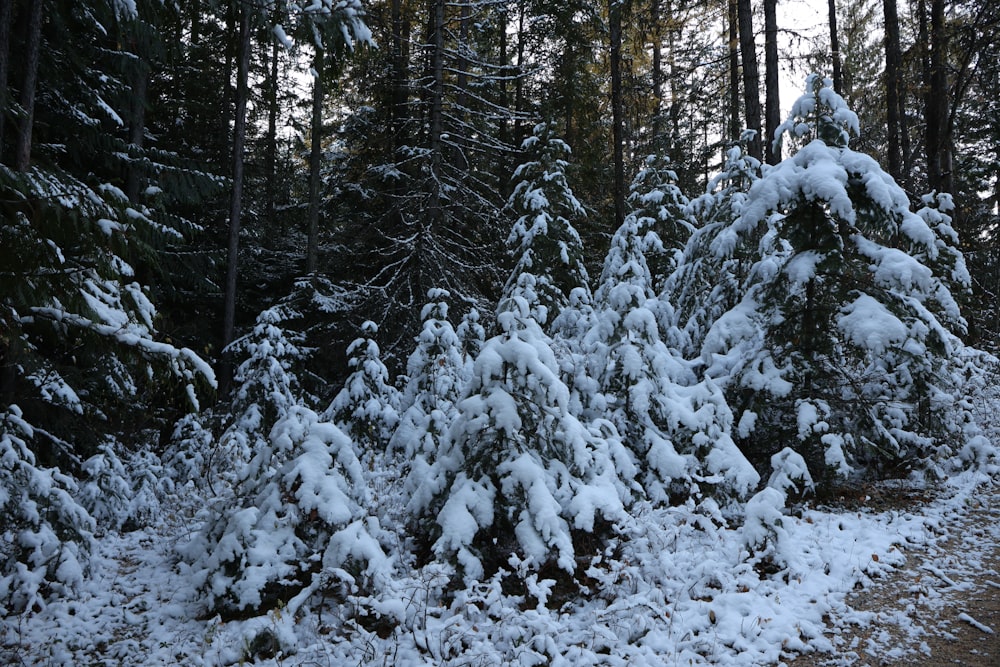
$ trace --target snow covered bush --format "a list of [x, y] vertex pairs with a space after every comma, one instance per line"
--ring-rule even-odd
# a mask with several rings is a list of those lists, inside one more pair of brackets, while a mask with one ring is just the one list
[[849, 149], [849, 136], [857, 131], [857, 118], [822, 78], [810, 76], [805, 95], [799, 99], [781, 130], [803, 143], [794, 155], [766, 172], [751, 187], [731, 231], [715, 242], [753, 234], [759, 241], [740, 302], [716, 319], [704, 339], [701, 355], [709, 375], [725, 387], [731, 404], [738, 406], [743, 448], [761, 464], [786, 445], [800, 453], [820, 485], [857, 466], [880, 470], [918, 465], [934, 456], [938, 442], [962, 435], [952, 416], [961, 385], [954, 361], [961, 355], [964, 323], [948, 287], [953, 277], [936, 274], [932, 259], [941, 255], [940, 238], [923, 218], [910, 212], [906, 195], [872, 158]]
[[740, 225], [740, 218], [750, 186], [759, 179], [760, 163], [739, 145], [728, 150], [723, 170], [710, 181], [706, 192], [690, 202], [690, 214], [696, 221], [696, 228], [687, 241], [675, 271], [666, 279], [662, 297], [675, 308], [673, 338], [667, 340], [688, 358], [699, 355], [705, 336], [715, 320], [737, 304], [745, 291], [750, 266], [758, 244], [757, 226]]
[[[407, 471], [407, 495], [411, 496], [418, 491], [426, 493], [430, 467], [435, 459], [457, 411], [456, 406], [461, 394], [471, 362], [467, 366], [462, 341], [448, 320], [447, 291], [432, 288], [428, 295], [430, 301], [424, 308], [422, 314], [423, 326], [416, 339], [416, 346], [409, 358], [407, 366], [408, 380], [401, 397], [402, 417], [389, 443], [390, 453], [400, 456]], [[426, 504], [426, 499], [415, 498], [416, 506]]]
[[34, 434], [33, 427], [25, 421], [19, 407], [11, 404], [0, 415], [0, 618], [44, 605], [50, 595], [69, 595], [82, 581], [88, 556], [93, 544], [94, 520], [72, 495], [78, 488], [74, 480], [57, 469], [39, 466], [27, 442]]
[[670, 167], [669, 158], [659, 155], [649, 155], [643, 161], [642, 166], [631, 183], [627, 203], [631, 208], [629, 216], [633, 217], [641, 232], [642, 252], [647, 256], [655, 286], [673, 271], [679, 260], [679, 253], [684, 247], [696, 227], [690, 213], [690, 203], [677, 184], [677, 175]]

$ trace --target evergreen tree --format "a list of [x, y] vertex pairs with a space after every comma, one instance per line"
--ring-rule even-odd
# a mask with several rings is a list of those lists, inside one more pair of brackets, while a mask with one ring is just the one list
[[518, 217], [506, 241], [516, 263], [505, 288], [505, 294], [524, 298], [537, 322], [543, 326], [551, 324], [568, 304], [572, 290], [579, 287], [589, 291], [589, 278], [584, 263], [583, 245], [573, 223], [585, 215], [583, 208], [568, 185], [566, 171], [570, 149], [563, 141], [552, 136], [550, 127], [545, 123], [535, 126], [533, 135], [525, 140], [522, 148], [528, 159], [514, 171], [514, 187], [507, 206]]
[[914, 466], [933, 457], [938, 443], [962, 439], [962, 427], [954, 421], [954, 400], [962, 382], [953, 363], [962, 348], [963, 322], [946, 281], [951, 279], [935, 272], [927, 258], [939, 256], [938, 239], [923, 218], [910, 212], [905, 194], [874, 160], [847, 147], [851, 132], [857, 132], [857, 118], [822, 78], [812, 75], [782, 130], [805, 142], [794, 155], [766, 173], [750, 189], [737, 226], [765, 228], [742, 301], [714, 322], [701, 351], [710, 376], [720, 379], [740, 413], [739, 430], [749, 454], [759, 460], [787, 444], [804, 457], [816, 482], [827, 484], [853, 466]]
[[361, 330], [362, 336], [354, 340], [348, 348], [348, 364], [351, 371], [343, 386], [324, 413], [325, 418], [335, 423], [347, 432], [363, 452], [383, 452], [399, 420], [399, 395], [395, 387], [389, 383], [389, 372], [380, 357], [379, 346], [372, 337], [378, 332], [378, 326], [369, 321], [362, 324]]

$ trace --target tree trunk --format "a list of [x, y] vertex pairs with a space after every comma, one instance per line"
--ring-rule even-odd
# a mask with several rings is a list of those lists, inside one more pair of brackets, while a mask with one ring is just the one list
[[949, 95], [947, 65], [948, 38], [945, 23], [944, 0], [931, 0], [930, 25], [929, 80], [925, 82], [927, 93], [925, 101], [925, 118], [926, 124], [925, 147], [927, 159], [928, 190], [940, 192], [950, 192], [952, 188], [951, 155], [947, 133], [947, 125], [949, 110]]
[[740, 77], [738, 17], [738, 0], [729, 0], [728, 7], [729, 64], [729, 136], [736, 141], [740, 136], [742, 128], [740, 122], [740, 88], [739, 81]]
[[445, 19], [445, 0], [432, 0], [431, 69], [432, 80], [431, 84], [430, 125], [429, 144], [431, 167], [430, 199], [428, 205], [429, 219], [435, 224], [441, 223], [443, 216], [443, 202], [440, 184], [443, 157], [442, 152], [444, 80], [444, 41]]
[[322, 158], [323, 113], [325, 53], [323, 47], [316, 45], [313, 66], [314, 71], [311, 120], [311, 136], [308, 221], [306, 263], [306, 274], [316, 273], [318, 258], [318, 226], [320, 211], [320, 166]]
[[35, 99], [42, 33], [42, 0], [31, 1], [27, 22], [25, 53], [25, 59], [20, 96], [20, 117], [15, 147], [14, 163], [16, 171], [26, 171], [30, 165]]
[[656, 104], [653, 116], [653, 126], [652, 130], [654, 142], [658, 142], [663, 129], [662, 122], [664, 103], [664, 83], [665, 79], [663, 70], [662, 55], [661, 10], [660, 0], [653, 0], [651, 8], [652, 49], [652, 91]]
[[227, 348], [234, 341], [239, 239], [241, 223], [244, 167], [244, 147], [246, 135], [246, 121], [248, 98], [248, 78], [251, 44], [251, 4], [244, 0], [240, 5], [239, 44], [232, 159], [233, 163], [233, 181], [229, 221], [227, 256], [227, 269], [224, 298], [223, 357], [220, 375], [220, 393], [227, 394], [231, 387], [233, 369], [231, 353]]
[[778, 0], [765, 0], [764, 4], [765, 24], [765, 89], [766, 93], [765, 150], [766, 162], [773, 165], [779, 163], [781, 158], [780, 151], [775, 151], [775, 133], [781, 122], [780, 117], [780, 103], [778, 59], [776, 5]]
[[832, 62], [834, 91], [838, 94], [843, 95], [843, 84], [841, 66], [839, 38], [837, 26], [837, 17], [836, 0], [828, 0], [829, 26]]
[[613, 193], [616, 230], [623, 223], [625, 215], [625, 197], [623, 139], [623, 105], [621, 63], [621, 0], [609, 0], [609, 22], [612, 116], [613, 169], [614, 173]]
[[761, 129], [761, 107], [759, 89], [760, 82], [752, 22], [752, 12], [750, 0], [738, 0], [738, 11], [739, 33], [743, 70], [744, 92], [744, 101], [747, 129], [754, 131], [755, 135], [748, 148], [749, 154], [759, 160], [763, 160]]
[[10, 23], [12, 16], [12, 10], [13, 0], [0, 0], [0, 164], [3, 160], [3, 153], [5, 122], [6, 117], [9, 112], [8, 85], [10, 42]]
[[885, 38], [884, 43], [886, 64], [885, 75], [887, 114], [887, 121], [888, 171], [898, 183], [903, 181], [902, 165], [902, 127], [901, 120], [903, 108], [901, 97], [901, 57], [899, 25], [896, 0], [883, 0], [883, 9], [885, 29]]
[[[265, 99], [267, 110], [267, 132], [265, 142], [264, 168], [265, 172], [265, 214], [268, 225], [274, 224], [276, 215], [277, 128], [279, 109], [278, 101], [280, 44], [276, 37], [272, 36], [268, 79], [265, 91]], [[272, 22], [278, 24], [284, 8], [279, 4], [275, 9]], [[283, 238], [286, 231], [283, 217], [280, 231]]]

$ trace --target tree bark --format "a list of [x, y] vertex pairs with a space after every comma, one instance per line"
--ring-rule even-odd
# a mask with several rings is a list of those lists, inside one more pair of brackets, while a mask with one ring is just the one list
[[[265, 178], [265, 216], [268, 224], [273, 224], [275, 219], [276, 201], [277, 139], [277, 125], [279, 110], [278, 102], [280, 45], [276, 36], [272, 36], [268, 79], [265, 91], [265, 99], [267, 110], [267, 132], [265, 140], [265, 154], [264, 158]], [[272, 23], [278, 24], [284, 8], [280, 2], [275, 9]], [[285, 234], [284, 220], [282, 220], [281, 235]]]
[[748, 148], [749, 154], [759, 160], [763, 160], [761, 129], [761, 108], [759, 88], [760, 83], [757, 58], [752, 23], [752, 10], [750, 0], [737, 0], [740, 45], [743, 69], [744, 93], [744, 103], [747, 129], [754, 131], [755, 135]]
[[432, 0], [431, 33], [431, 68], [430, 111], [429, 146], [431, 165], [430, 199], [428, 205], [429, 219], [436, 225], [443, 219], [443, 204], [440, 179], [443, 162], [442, 152], [444, 84], [444, 41], [445, 19], [445, 0]]
[[883, 10], [885, 29], [885, 38], [884, 43], [886, 64], [885, 75], [887, 114], [887, 160], [889, 172], [897, 182], [903, 181], [902, 163], [901, 118], [903, 114], [903, 107], [900, 93], [901, 89], [901, 57], [899, 24], [896, 0], [883, 0]]
[[777, 164], [781, 158], [780, 151], [775, 151], [775, 133], [781, 122], [780, 117], [780, 101], [779, 84], [776, 7], [777, 0], [765, 0], [764, 4], [765, 24], [765, 70], [766, 112], [765, 127], [765, 157], [768, 164]]
[[251, 4], [245, 0], [240, 5], [239, 44], [232, 159], [233, 165], [233, 181], [230, 206], [227, 253], [227, 267], [224, 300], [223, 343], [223, 357], [220, 375], [220, 393], [227, 394], [231, 387], [233, 369], [231, 353], [227, 349], [234, 339], [238, 265], [239, 236], [241, 224], [244, 168], [244, 149], [246, 134], [246, 120], [248, 100], [248, 78], [251, 44]]
[[10, 23], [12, 16], [12, 10], [13, 0], [0, 0], [0, 163], [3, 163], [3, 153], [5, 122], [6, 117], [9, 111], [8, 86], [10, 43]]
[[948, 47], [948, 39], [945, 23], [944, 0], [931, 0], [928, 81], [925, 82], [927, 93], [925, 100], [925, 118], [926, 124], [925, 147], [927, 162], [928, 190], [940, 192], [950, 192], [952, 188], [951, 155], [947, 133], [947, 126], [949, 111], [949, 94], [946, 56]]
[[833, 81], [834, 91], [838, 94], [843, 95], [843, 80], [841, 66], [839, 38], [837, 24], [837, 17], [836, 0], [828, 0], [829, 26], [833, 75]]
[[740, 66], [739, 59], [738, 4], [737, 0], [728, 0], [729, 73], [729, 136], [734, 140], [739, 139], [741, 133], [740, 116]]
[[625, 197], [623, 139], [623, 105], [621, 63], [621, 0], [609, 0], [609, 22], [612, 116], [613, 170], [614, 174], [613, 193], [616, 230], [623, 223], [625, 215]]
[[25, 59], [20, 96], [20, 116], [15, 147], [14, 164], [17, 171], [26, 171], [30, 165], [34, 111], [41, 41], [42, 41], [42, 0], [31, 1], [27, 21]]
[[320, 211], [320, 166], [322, 158], [323, 115], [325, 52], [318, 44], [315, 48], [313, 67], [314, 71], [311, 122], [311, 136], [308, 222], [306, 262], [306, 274], [316, 273], [318, 260], [318, 227]]

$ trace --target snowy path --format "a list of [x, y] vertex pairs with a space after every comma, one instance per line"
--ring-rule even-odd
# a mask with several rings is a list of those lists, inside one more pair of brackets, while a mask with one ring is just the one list
[[790, 667], [899, 665], [989, 667], [1000, 665], [1000, 489], [992, 487], [962, 498], [949, 506], [938, 508], [932, 503], [927, 510], [939, 516], [938, 535], [907, 553], [907, 564], [884, 581], [852, 595], [847, 599], [852, 611], [833, 617], [828, 634], [835, 647], [835, 654], [806, 656], [790, 662]]

